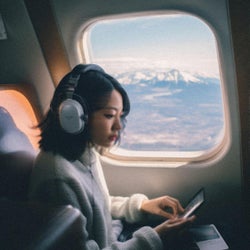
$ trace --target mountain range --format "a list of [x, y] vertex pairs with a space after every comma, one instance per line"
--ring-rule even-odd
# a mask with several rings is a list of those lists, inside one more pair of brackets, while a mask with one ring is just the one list
[[175, 69], [157, 70], [153, 71], [144, 69], [115, 74], [113, 76], [121, 82], [127, 91], [131, 101], [131, 112], [129, 116], [125, 134], [120, 147], [135, 150], [151, 150], [182, 151], [196, 151], [209, 149], [217, 144], [219, 139], [223, 131], [224, 121], [220, 79], [202, 74], [193, 74], [188, 72]]
[[167, 69], [165, 70], [156, 71], [148, 70], [142, 70], [138, 71], [138, 70], [127, 72], [116, 74], [115, 77], [125, 85], [130, 84], [140, 84], [146, 82], [149, 84], [158, 84], [162, 82], [169, 83], [174, 83], [178, 84], [182, 83], [191, 84], [218, 84], [220, 83], [219, 78], [199, 73], [190, 73], [185, 71], [181, 71], [176, 69]]

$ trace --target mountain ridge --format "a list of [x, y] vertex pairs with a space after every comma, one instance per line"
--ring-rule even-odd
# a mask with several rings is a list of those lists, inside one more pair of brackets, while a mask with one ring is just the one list
[[176, 69], [171, 69], [162, 70], [154, 71], [149, 71], [145, 69], [143, 70], [136, 70], [128, 72], [121, 73], [117, 73], [113, 76], [124, 85], [139, 84], [156, 84], [160, 82], [162, 83], [181, 84], [219, 84], [219, 79], [215, 77], [209, 76], [205, 76], [204, 74], [198, 73], [191, 73], [189, 72]]

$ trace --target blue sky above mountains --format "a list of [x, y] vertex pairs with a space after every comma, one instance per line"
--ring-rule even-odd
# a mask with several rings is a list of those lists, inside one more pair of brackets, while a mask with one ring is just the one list
[[218, 67], [216, 43], [214, 34], [205, 22], [198, 18], [190, 15], [165, 15], [146, 17], [131, 18], [120, 20], [103, 21], [93, 25], [89, 34], [90, 46], [89, 50], [91, 61], [105, 65], [108, 72], [145, 68], [155, 68], [159, 69], [174, 68], [194, 72], [218, 76]]

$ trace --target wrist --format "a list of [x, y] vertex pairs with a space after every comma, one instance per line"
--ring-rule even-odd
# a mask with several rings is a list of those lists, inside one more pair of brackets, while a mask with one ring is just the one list
[[139, 207], [139, 211], [140, 210], [144, 212], [146, 211], [144, 208], [145, 203], [148, 201], [148, 198], [144, 198], [143, 201], [142, 199]]

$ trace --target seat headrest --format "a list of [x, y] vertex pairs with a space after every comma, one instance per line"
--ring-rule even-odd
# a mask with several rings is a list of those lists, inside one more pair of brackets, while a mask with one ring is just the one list
[[10, 153], [18, 151], [23, 151], [34, 152], [35, 154], [35, 151], [32, 145], [27, 137], [23, 132], [18, 129], [13, 119], [9, 113], [4, 107], [0, 107], [0, 154]]
[[34, 149], [27, 136], [21, 131], [17, 127], [14, 121], [8, 111], [4, 108], [0, 106], [0, 197], [8, 198], [18, 200], [25, 200], [27, 197], [29, 179], [36, 153]]

